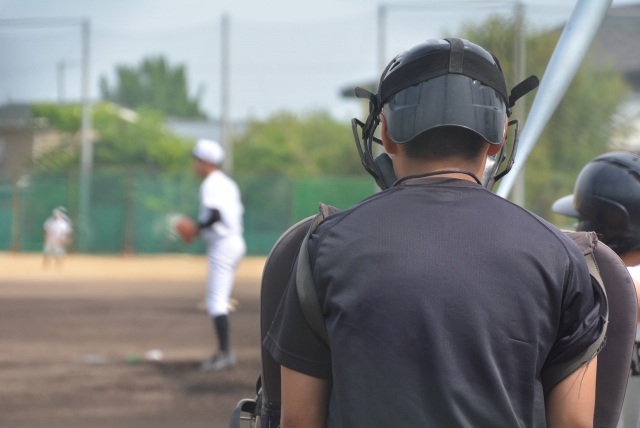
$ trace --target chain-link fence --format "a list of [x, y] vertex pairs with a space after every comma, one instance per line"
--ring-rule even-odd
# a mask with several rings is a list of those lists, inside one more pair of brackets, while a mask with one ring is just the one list
[[[153, 173], [126, 168], [94, 170], [91, 186], [90, 221], [88, 230], [75, 233], [87, 233], [85, 244], [88, 253], [118, 253], [122, 252], [151, 253], [172, 252], [201, 253], [204, 249], [201, 241], [188, 246], [182, 243], [171, 231], [169, 225], [172, 214], [182, 213], [195, 217], [198, 207], [198, 192], [199, 180], [191, 174]], [[244, 223], [248, 254], [267, 254], [280, 235], [291, 225], [303, 218], [317, 213], [319, 201], [344, 209], [373, 194], [373, 181], [365, 177], [333, 177], [294, 179], [285, 176], [239, 175], [234, 177], [240, 187], [245, 208]], [[66, 174], [24, 176], [20, 178], [0, 178], [0, 251], [41, 251], [43, 243], [43, 223], [51, 214], [52, 208], [65, 205], [72, 220], [77, 219], [78, 201], [78, 171], [70, 171]]]

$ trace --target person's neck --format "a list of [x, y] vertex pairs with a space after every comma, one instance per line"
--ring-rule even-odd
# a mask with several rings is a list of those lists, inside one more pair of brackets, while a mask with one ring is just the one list
[[635, 250], [637, 251], [631, 251], [620, 255], [620, 259], [624, 262], [626, 266], [635, 266], [640, 265], [640, 251]]
[[[478, 166], [471, 165], [466, 162], [461, 162], [456, 159], [449, 159], [438, 161], [419, 161], [396, 155], [393, 163], [396, 174], [399, 179], [404, 177], [429, 173], [447, 170], [461, 170], [468, 171], [478, 176]], [[476, 182], [475, 178], [463, 173], [442, 173], [434, 177], [441, 177], [452, 178]]]
[[215, 172], [219, 170], [219, 168], [215, 167], [211, 167], [207, 170], [205, 178], [206, 177], [207, 177]]

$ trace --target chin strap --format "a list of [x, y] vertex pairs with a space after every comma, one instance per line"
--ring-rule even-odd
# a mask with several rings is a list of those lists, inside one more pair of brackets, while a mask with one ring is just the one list
[[441, 175], [454, 173], [463, 174], [467, 175], [473, 178], [477, 183], [477, 184], [482, 185], [482, 183], [475, 174], [471, 172], [466, 170], [454, 169], [450, 169], [446, 170], [442, 170], [425, 173], [421, 174], [409, 175], [397, 180], [392, 187], [394, 187], [406, 181], [413, 179], [429, 177]]

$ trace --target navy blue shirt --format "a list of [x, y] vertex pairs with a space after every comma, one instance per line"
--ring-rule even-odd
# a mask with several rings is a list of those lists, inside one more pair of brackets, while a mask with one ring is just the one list
[[444, 178], [429, 178], [410, 181], [377, 194], [352, 208], [329, 217], [317, 229], [308, 243], [314, 279], [330, 339], [330, 348], [310, 330], [302, 314], [294, 281], [290, 283], [264, 344], [279, 363], [303, 374], [333, 380], [327, 427], [545, 427], [546, 421], [541, 374], [548, 366], [566, 361], [584, 351], [602, 335], [604, 323], [583, 255], [576, 245], [555, 227], [531, 213], [469, 181]]

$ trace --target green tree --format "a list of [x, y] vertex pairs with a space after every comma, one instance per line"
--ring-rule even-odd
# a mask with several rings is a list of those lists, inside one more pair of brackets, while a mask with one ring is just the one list
[[[588, 57], [581, 67], [564, 97], [544, 131], [526, 164], [526, 207], [557, 224], [567, 224], [567, 218], [552, 213], [550, 207], [556, 199], [572, 192], [576, 177], [583, 166], [594, 157], [610, 150], [610, 138], [614, 131], [614, 113], [623, 101], [628, 91], [621, 76], [609, 68], [594, 64]], [[509, 87], [513, 86], [513, 59], [515, 28], [512, 20], [501, 16], [495, 16], [480, 24], [469, 24], [462, 27], [462, 37], [487, 48], [500, 59]], [[542, 77], [559, 37], [560, 32], [546, 32], [533, 30], [528, 32], [526, 40], [526, 67], [527, 75], [533, 74]], [[526, 97], [525, 104], [529, 112], [535, 93]]]
[[[159, 112], [146, 108], [141, 108], [136, 112], [125, 110], [113, 103], [100, 103], [92, 107], [92, 119], [94, 131], [94, 163], [98, 166], [140, 166], [168, 172], [186, 170], [189, 165], [191, 144], [182, 140], [167, 129], [163, 122], [163, 117]], [[36, 171], [51, 172], [64, 171], [79, 164], [80, 148], [81, 107], [77, 105], [60, 106], [53, 104], [41, 104], [32, 106], [33, 116], [47, 118], [51, 126], [59, 130], [61, 134], [61, 142], [40, 154], [34, 161]]]
[[145, 58], [137, 67], [127, 66], [117, 66], [116, 71], [116, 81], [113, 87], [110, 86], [105, 75], [101, 77], [100, 86], [103, 99], [134, 109], [145, 107], [157, 110], [168, 116], [195, 118], [206, 117], [199, 107], [201, 92], [195, 97], [189, 97], [185, 68], [184, 64], [173, 66], [162, 56]]
[[347, 176], [364, 174], [354, 143], [352, 131], [348, 124], [332, 119], [326, 112], [315, 112], [299, 116], [286, 112], [280, 112], [263, 121], [253, 120], [249, 122], [246, 130], [235, 139], [234, 165], [237, 172], [279, 174], [283, 173], [295, 178], [325, 175]]

